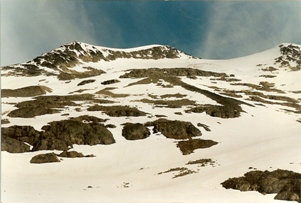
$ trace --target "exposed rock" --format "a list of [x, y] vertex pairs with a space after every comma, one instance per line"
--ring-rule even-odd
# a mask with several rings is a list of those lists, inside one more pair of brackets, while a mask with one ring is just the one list
[[146, 126], [153, 126], [153, 133], [161, 132], [164, 136], [168, 138], [179, 139], [186, 139], [197, 136], [201, 136], [201, 131], [200, 131], [194, 126], [189, 122], [180, 121], [176, 120], [173, 121], [161, 118], [155, 121], [146, 123]]
[[106, 129], [104, 125], [99, 122], [106, 121], [105, 120], [91, 116], [79, 116], [81, 117], [71, 118], [67, 120], [58, 121], [54, 121], [42, 127], [43, 131], [39, 132], [30, 126], [13, 126], [5, 128], [2, 128], [3, 150], [11, 152], [19, 152], [30, 151], [29, 146], [24, 143], [27, 143], [33, 146], [31, 151], [44, 150], [66, 150], [70, 148], [73, 144], [86, 145], [107, 144], [111, 144], [115, 143], [113, 136], [110, 131]]
[[115, 128], [117, 127], [113, 124], [108, 124], [104, 127], [109, 128]]
[[44, 154], [40, 154], [33, 157], [32, 158], [30, 161], [30, 163], [41, 164], [41, 163], [45, 163], [60, 162], [60, 161], [55, 153], [48, 153]]
[[263, 194], [268, 194], [277, 193], [274, 199], [293, 201], [301, 202], [301, 174], [286, 170], [277, 169], [273, 171], [252, 171], [245, 173], [243, 177], [231, 178], [222, 183], [222, 186], [228, 189], [234, 189], [242, 191], [257, 191]]
[[139, 78], [157, 76], [164, 76], [168, 77], [175, 76], [185, 76], [189, 77], [194, 76], [207, 76], [205, 77], [213, 76], [215, 77], [228, 76], [224, 73], [219, 73], [207, 71], [199, 70], [201, 69], [185, 68], [151, 68], [147, 69], [134, 69], [127, 73], [119, 77], [124, 78]]
[[89, 79], [91, 80], [84, 80], [77, 84], [79, 85], [76, 86], [81, 86], [87, 84], [95, 82], [95, 80], [93, 79]]
[[30, 118], [41, 115], [58, 113], [61, 111], [56, 108], [63, 108], [67, 106], [75, 106], [79, 105], [74, 102], [75, 101], [90, 101], [94, 100], [94, 96], [90, 94], [79, 94], [79, 95], [57, 96], [59, 95], [49, 96], [39, 96], [34, 98], [36, 99], [33, 100], [21, 102], [15, 105], [18, 109], [11, 111], [8, 115], [8, 116], [13, 117]]
[[210, 164], [210, 165], [214, 166], [215, 161], [213, 161], [213, 160], [209, 158], [210, 159], [199, 159], [194, 161], [190, 161], [185, 165], [192, 165], [197, 164], [201, 166], [202, 167], [206, 166]]
[[113, 80], [107, 80], [100, 83], [103, 85], [107, 85], [116, 83], [120, 82], [120, 81], [116, 79], [111, 79]]
[[1, 124], [9, 124], [11, 122], [7, 119], [1, 119]]
[[198, 123], [197, 125], [198, 127], [202, 127], [207, 131], [211, 131], [209, 127], [209, 126], [206, 125], [201, 123]]
[[262, 68], [261, 70], [266, 71], [270, 71], [270, 72], [278, 70], [277, 68], [270, 66], [266, 68]]
[[153, 100], [145, 99], [141, 99], [140, 102], [153, 104], [157, 107], [161, 107], [174, 108], [180, 108], [184, 106], [191, 105], [195, 105], [195, 101], [190, 100], [186, 99], [174, 100]]
[[29, 87], [25, 87], [16, 89], [2, 89], [1, 92], [1, 97], [31, 97], [45, 94], [52, 91], [51, 89], [45, 86], [27, 86]]
[[158, 175], [164, 174], [167, 173], [178, 173], [174, 175], [173, 178], [176, 178], [191, 174], [196, 173], [196, 171], [191, 170], [185, 167], [179, 167], [175, 168], [172, 168], [168, 170], [163, 172], [159, 172]]
[[64, 151], [57, 156], [61, 157], [74, 158], [78, 158], [85, 157], [82, 153], [74, 151]]
[[29, 152], [30, 150], [30, 146], [26, 144], [25, 143], [2, 134], [1, 137], [1, 151], [6, 151], [12, 153], [18, 153]]
[[146, 113], [141, 111], [134, 107], [124, 106], [103, 106], [95, 105], [90, 107], [86, 110], [91, 111], [102, 111], [106, 114], [113, 117], [122, 117], [126, 116], [127, 117], [132, 116], [136, 117], [141, 116], [145, 116], [146, 114]]
[[138, 123], [132, 124], [134, 123], [126, 123], [124, 127], [123, 128], [122, 132], [122, 136], [126, 138], [124, 139], [130, 140], [134, 140], [143, 139], [147, 138], [150, 134], [150, 133], [147, 127], [146, 127], [142, 124]]
[[1, 128], [1, 150], [3, 151], [7, 151], [13, 153], [19, 153], [26, 152], [30, 151], [30, 147], [28, 144], [29, 144], [33, 146], [39, 142], [40, 134], [41, 133], [33, 128], [34, 127], [28, 126], [9, 126], [11, 127]]
[[183, 155], [187, 155], [193, 153], [195, 149], [206, 148], [208, 148], [212, 146], [217, 144], [217, 142], [211, 140], [195, 139], [189, 139], [191, 140], [183, 141], [179, 141], [177, 145], [177, 146], [181, 151]]
[[42, 135], [40, 143], [34, 147], [34, 150], [47, 150], [45, 149], [51, 150], [55, 149], [62, 150], [66, 150], [74, 144], [83, 145], [109, 144], [116, 143], [110, 131], [105, 128], [104, 125], [90, 120], [92, 122], [83, 122], [76, 118], [72, 118], [68, 120], [56, 121], [52, 122], [48, 125], [41, 127], [44, 131]]
[[110, 97], [114, 98], [125, 97], [130, 96], [127, 94], [116, 94], [110, 91], [116, 89], [112, 87], [107, 87], [109, 88], [106, 88], [96, 92], [95, 94], [100, 94]]
[[278, 47], [280, 47], [280, 51], [282, 55], [282, 56], [276, 58], [275, 61], [276, 64], [280, 64], [281, 67], [287, 68], [291, 71], [297, 71], [301, 70], [301, 48], [298, 46], [292, 45], [294, 44], [284, 45], [283, 44]]
[[167, 94], [159, 96], [163, 99], [166, 98], [174, 97], [175, 98], [182, 98], [188, 95], [185, 95], [177, 93], [178, 94]]
[[208, 104], [208, 105], [197, 106], [185, 111], [186, 113], [195, 112], [193, 113], [198, 113], [207, 112], [205, 113], [213, 117], [228, 118], [234, 118], [240, 116], [240, 113], [242, 110], [240, 106], [230, 105], [224, 106], [212, 105]]

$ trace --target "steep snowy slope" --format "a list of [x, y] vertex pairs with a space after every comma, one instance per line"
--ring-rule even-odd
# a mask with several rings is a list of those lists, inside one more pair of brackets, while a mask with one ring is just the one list
[[[115, 49], [74, 42], [61, 47], [25, 63], [2, 67], [1, 95], [2, 99], [2, 152], [1, 197], [3, 202], [169, 202], [275, 202], [274, 197], [281, 190], [285, 195], [277, 195], [277, 199], [301, 201], [299, 191], [300, 177], [295, 175], [296, 185], [291, 187], [291, 180], [279, 183], [280, 178], [270, 177], [260, 191], [245, 181], [244, 190], [255, 190], [268, 195], [263, 195], [257, 192], [243, 192], [225, 189], [222, 184], [227, 179], [240, 176], [249, 171], [282, 169], [301, 173], [301, 79], [301, 46], [294, 44], [282, 44], [270, 50], [249, 56], [228, 60], [211, 60], [195, 58], [169, 46], [153, 45], [129, 49]], [[275, 183], [277, 190], [272, 189], [266, 193], [266, 187]], [[67, 154], [66, 150], [81, 152], [83, 155]], [[67, 158], [86, 155], [90, 156], [79, 158]], [[226, 187], [242, 190], [238, 182], [238, 188]], [[52, 163], [34, 164], [46, 161]], [[38, 154], [38, 158], [31, 159]]]

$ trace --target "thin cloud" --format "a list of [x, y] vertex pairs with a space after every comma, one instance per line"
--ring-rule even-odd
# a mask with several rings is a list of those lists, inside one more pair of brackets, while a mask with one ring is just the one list
[[84, 6], [78, 1], [67, 1], [63, 0], [57, 1], [51, 1], [41, 0], [37, 1], [33, 0], [1, 0], [1, 65], [5, 65], [27, 61], [44, 52], [49, 51], [49, 47], [54, 48], [71, 41], [80, 40], [91, 43], [95, 42], [94, 30], [91, 22], [88, 18]]
[[213, 4], [209, 23], [209, 28], [206, 33], [205, 40], [201, 44], [199, 50], [199, 54], [201, 57], [212, 58], [230, 58], [249, 54], [270, 48], [284, 42], [290, 42], [301, 43], [300, 35], [301, 37], [301, 2], [281, 2], [275, 3], [251, 2], [247, 3], [237, 2], [230, 2], [224, 3], [218, 2]]

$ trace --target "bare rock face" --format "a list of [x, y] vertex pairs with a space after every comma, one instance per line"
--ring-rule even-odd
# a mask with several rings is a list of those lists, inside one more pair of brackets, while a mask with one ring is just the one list
[[29, 152], [30, 150], [30, 146], [25, 144], [25, 143], [15, 139], [11, 138], [7, 136], [1, 136], [1, 151], [6, 151], [12, 153], [18, 153]]
[[57, 156], [61, 157], [74, 158], [80, 158], [85, 156], [82, 154], [82, 153], [74, 151], [64, 151]]
[[[106, 144], [111, 144], [115, 143], [114, 137], [110, 131], [102, 124], [99, 122], [103, 122], [104, 120], [96, 117], [90, 116], [79, 116], [81, 117], [71, 118], [67, 120], [57, 121], [52, 122], [42, 127], [43, 131], [36, 131], [33, 127], [29, 126], [13, 126], [5, 128], [2, 128], [1, 136], [2, 142], [2, 151], [7, 151], [13, 153], [32, 151], [43, 150], [66, 150], [70, 148], [73, 144], [86, 145]], [[33, 146], [31, 150], [29, 146], [25, 142]]]
[[12, 126], [5, 128], [1, 128], [1, 149], [2, 151], [6, 151], [12, 153], [17, 153], [28, 152], [30, 151], [30, 147], [28, 144], [32, 145], [33, 146], [39, 141], [40, 133], [40, 132], [35, 130], [33, 127], [29, 126]]
[[242, 177], [230, 178], [222, 183], [222, 186], [228, 189], [234, 189], [242, 191], [257, 191], [263, 194], [270, 194], [277, 193], [274, 199], [293, 201], [301, 202], [301, 174], [286, 170], [277, 169], [273, 171], [251, 171], [247, 173]]
[[40, 154], [33, 157], [30, 161], [30, 163], [38, 164], [45, 163], [60, 162], [60, 161], [55, 153], [48, 153], [44, 154]]
[[45, 94], [52, 91], [51, 89], [45, 86], [29, 86], [25, 87], [16, 89], [2, 89], [1, 92], [1, 97], [31, 97]]
[[103, 106], [95, 105], [90, 107], [86, 110], [91, 111], [102, 111], [106, 114], [113, 117], [125, 117], [134, 116], [132, 117], [145, 116], [146, 114], [146, 113], [141, 111], [138, 109], [134, 107], [124, 106]]
[[173, 121], [165, 119], [158, 119], [158, 120], [151, 122], [146, 123], [146, 126], [151, 126], [155, 127], [153, 129], [154, 133], [161, 132], [164, 136], [168, 138], [179, 139], [186, 139], [191, 138], [197, 136], [201, 136], [201, 131], [194, 126], [189, 122], [180, 121], [176, 120]]
[[124, 127], [123, 128], [122, 132], [122, 136], [126, 138], [124, 139], [130, 140], [134, 140], [143, 139], [147, 138], [150, 134], [150, 133], [147, 127], [146, 128], [143, 124], [137, 123], [136, 124], [130, 123], [126, 123]]
[[73, 144], [84, 145], [109, 144], [115, 143], [112, 133], [103, 125], [98, 123], [84, 123], [76, 119], [68, 119], [70, 120], [56, 121], [52, 122], [42, 128], [45, 132], [42, 135], [41, 143], [35, 147], [35, 150], [43, 150], [50, 149], [67, 150], [69, 146], [72, 146]]
[[178, 142], [177, 146], [181, 151], [183, 155], [187, 155], [193, 153], [194, 151], [194, 150], [202, 148], [208, 148], [212, 146], [217, 144], [217, 142], [211, 140], [195, 139], [189, 139], [191, 140], [183, 141]]

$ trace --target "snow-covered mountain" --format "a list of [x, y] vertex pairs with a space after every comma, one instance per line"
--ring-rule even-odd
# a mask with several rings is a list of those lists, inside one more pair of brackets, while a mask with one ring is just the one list
[[[119, 49], [95, 46], [79, 42], [73, 42], [41, 55], [28, 62], [3, 67], [1, 72], [2, 122], [1, 142], [2, 150], [1, 198], [3, 202], [171, 202], [275, 202], [274, 198], [300, 202], [301, 168], [301, 46], [296, 44], [282, 44], [269, 50], [244, 57], [227, 60], [210, 60], [193, 57], [169, 46], [153, 45], [128, 49]], [[246, 173], [245, 177], [234, 178]]]

